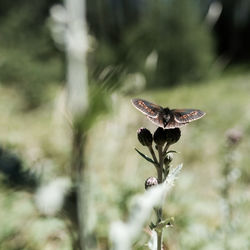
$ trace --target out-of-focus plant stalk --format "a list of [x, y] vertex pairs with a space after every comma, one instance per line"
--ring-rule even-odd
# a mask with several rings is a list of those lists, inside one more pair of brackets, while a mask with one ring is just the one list
[[72, 206], [70, 209], [66, 209], [70, 222], [70, 227], [73, 249], [76, 250], [83, 250], [87, 249], [86, 236], [86, 223], [88, 203], [87, 197], [86, 168], [84, 161], [84, 148], [86, 140], [85, 121], [88, 108], [88, 90], [86, 56], [88, 48], [88, 39], [87, 32], [85, 0], [64, 0], [64, 6], [59, 4], [52, 7], [51, 10], [51, 29], [54, 40], [65, 49], [67, 65], [67, 110], [69, 113], [72, 125], [72, 151], [70, 169], [73, 186], [72, 195], [74, 202], [71, 202], [68, 207]]
[[65, 4], [67, 15], [67, 28], [65, 34], [65, 43], [67, 63], [67, 103], [68, 109], [72, 117], [73, 128], [73, 132], [71, 172], [72, 180], [75, 185], [76, 191], [76, 207], [78, 222], [77, 220], [78, 240], [78, 249], [82, 250], [86, 249], [86, 242], [85, 238], [86, 232], [85, 228], [86, 222], [87, 203], [86, 184], [84, 180], [86, 169], [83, 158], [86, 134], [83, 128], [79, 122], [79, 118], [84, 115], [88, 107], [88, 89], [87, 76], [86, 55], [88, 47], [87, 38], [87, 27], [85, 17], [85, 0], [65, 0]]
[[87, 31], [87, 27], [85, 17], [85, 0], [65, 0], [65, 5], [67, 12], [67, 24], [68, 26], [65, 35], [66, 46], [67, 68], [67, 73], [68, 107], [72, 114], [74, 119], [83, 114], [87, 110], [88, 106], [88, 91], [87, 76], [86, 55], [88, 47]]
[[239, 176], [233, 174], [233, 172], [235, 168], [235, 153], [238, 146], [241, 140], [242, 140], [243, 134], [241, 130], [235, 128], [233, 129], [228, 130], [226, 134], [227, 140], [225, 148], [225, 158], [221, 173], [223, 178], [223, 184], [221, 187], [221, 195], [223, 203], [223, 214], [224, 220], [222, 226], [223, 231], [224, 229], [224, 249], [227, 250], [231, 249], [229, 243], [229, 234], [233, 220], [233, 205], [231, 199], [232, 199], [230, 191], [235, 183]]

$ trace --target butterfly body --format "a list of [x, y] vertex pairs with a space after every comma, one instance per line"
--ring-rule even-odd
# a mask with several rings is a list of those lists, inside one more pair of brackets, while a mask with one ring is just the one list
[[174, 109], [164, 108], [158, 105], [154, 104], [142, 99], [132, 99], [132, 104], [140, 111], [147, 116], [148, 119], [155, 124], [160, 127], [166, 128], [169, 129], [174, 128], [181, 127], [192, 121], [199, 119], [205, 115], [205, 112], [202, 111], [197, 109]]

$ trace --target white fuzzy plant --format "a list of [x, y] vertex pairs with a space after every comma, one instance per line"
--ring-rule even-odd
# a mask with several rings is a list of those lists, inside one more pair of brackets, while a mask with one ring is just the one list
[[70, 167], [72, 183], [74, 183], [73, 189], [74, 189], [77, 199], [75, 210], [77, 215], [77, 238], [75, 248], [82, 250], [87, 249], [86, 216], [88, 204], [87, 199], [87, 185], [83, 178], [86, 174], [86, 168], [83, 161], [84, 155], [84, 148], [86, 136], [86, 132], [84, 128], [82, 120], [86, 120], [86, 116], [89, 106], [89, 94], [88, 87], [87, 62], [86, 64], [88, 48], [88, 35], [86, 17], [86, 0], [64, 0], [64, 5], [58, 4], [52, 7], [50, 12], [51, 16], [51, 26], [52, 35], [57, 44], [61, 46], [65, 52], [67, 65], [66, 70], [67, 104], [66, 106], [68, 119], [72, 125], [72, 151]]
[[[168, 175], [166, 179], [163, 183], [153, 187], [147, 190], [142, 194], [135, 199], [134, 204], [131, 208], [127, 222], [118, 221], [114, 222], [111, 226], [110, 233], [110, 237], [114, 250], [127, 250], [131, 249], [134, 242], [139, 236], [142, 232], [142, 230], [154, 208], [158, 206], [161, 206], [164, 201], [166, 196], [174, 185], [174, 182], [180, 172], [182, 165], [181, 164], [171, 170]], [[157, 250], [157, 234], [153, 229], [152, 233], [151, 238], [148, 244], [149, 249], [153, 250]], [[167, 224], [163, 226], [167, 226], [168, 222]]]

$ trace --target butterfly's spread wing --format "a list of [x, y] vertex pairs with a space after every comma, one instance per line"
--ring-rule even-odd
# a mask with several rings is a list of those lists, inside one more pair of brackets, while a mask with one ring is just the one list
[[170, 120], [164, 128], [164, 125], [162, 120], [159, 116], [155, 118], [154, 118], [147, 116], [147, 117], [150, 121], [156, 125], [165, 129], [169, 129], [178, 128], [182, 127], [188, 123], [189, 122], [185, 123], [179, 123], [177, 122], [173, 119]]
[[164, 128], [162, 120], [158, 117], [160, 116], [155, 117], [155, 118], [148, 116], [146, 117], [153, 123], [159, 127], [160, 127]]
[[161, 106], [157, 105], [141, 99], [131, 99], [132, 103], [135, 107], [136, 108], [144, 114], [152, 118], [156, 118], [159, 113], [159, 111], [163, 109]]
[[174, 109], [170, 111], [172, 112], [174, 116], [174, 120], [179, 123], [188, 123], [195, 120], [199, 119], [205, 115], [206, 113], [200, 110], [196, 109]]

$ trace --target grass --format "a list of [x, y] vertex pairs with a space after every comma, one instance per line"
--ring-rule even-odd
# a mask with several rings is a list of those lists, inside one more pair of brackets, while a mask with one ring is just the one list
[[[250, 132], [250, 104], [249, 100], [250, 82], [250, 72], [229, 72], [217, 78], [198, 84], [187, 83], [172, 89], [163, 89], [141, 93], [136, 96], [172, 108], [198, 108], [208, 113], [204, 118], [189, 125], [182, 129], [182, 136], [180, 140], [173, 148], [179, 152], [175, 157], [173, 164], [177, 165], [183, 161], [184, 167], [173, 191], [166, 202], [165, 213], [176, 218], [176, 223], [173, 229], [168, 230], [165, 236], [172, 250], [183, 249], [187, 250], [202, 249], [223, 249], [223, 234], [221, 230], [223, 213], [219, 188], [222, 181], [221, 170], [223, 163], [225, 140], [225, 132], [232, 127], [240, 127], [244, 132], [244, 138], [237, 150], [238, 157], [234, 166], [240, 169], [241, 177], [233, 184], [232, 193], [232, 202], [235, 206], [234, 223], [229, 233], [231, 249], [249, 249], [250, 231], [247, 227], [245, 221], [249, 214], [250, 203], [249, 184], [250, 174], [248, 153], [250, 149], [250, 144], [248, 139]], [[156, 174], [151, 166], [137, 155], [133, 148], [136, 147], [148, 154], [136, 140], [136, 131], [139, 127], [144, 126], [154, 131], [155, 127], [143, 115], [133, 108], [130, 102], [130, 98], [114, 94], [112, 100], [112, 112], [98, 121], [90, 131], [87, 150], [87, 164], [90, 170], [91, 190], [91, 205], [93, 213], [89, 219], [99, 240], [98, 248], [107, 249], [107, 236], [110, 222], [119, 218], [125, 218], [132, 196], [139, 192], [143, 192], [145, 178]], [[55, 91], [56, 97], [32, 112], [26, 112], [22, 110], [23, 100], [15, 90], [0, 86], [0, 107], [1, 111], [0, 130], [1, 146], [8, 148], [21, 157], [24, 161], [26, 166], [35, 171], [40, 171], [45, 181], [51, 180], [58, 175], [62, 176], [68, 173], [70, 149], [70, 125], [66, 122], [65, 115], [62, 111], [61, 91]], [[32, 195], [25, 194], [20, 191], [12, 193], [1, 185], [0, 214], [0, 221], [6, 221], [11, 218], [9, 225], [0, 231], [0, 245], [6, 246], [10, 249], [16, 249], [11, 242], [18, 244], [25, 249], [42, 249], [60, 245], [60, 249], [69, 249], [69, 241], [66, 230], [60, 221], [52, 218], [39, 217], [34, 204]], [[22, 226], [27, 217], [27, 210], [30, 218], [28, 229], [24, 230]], [[10, 235], [20, 230], [24, 240]]]

